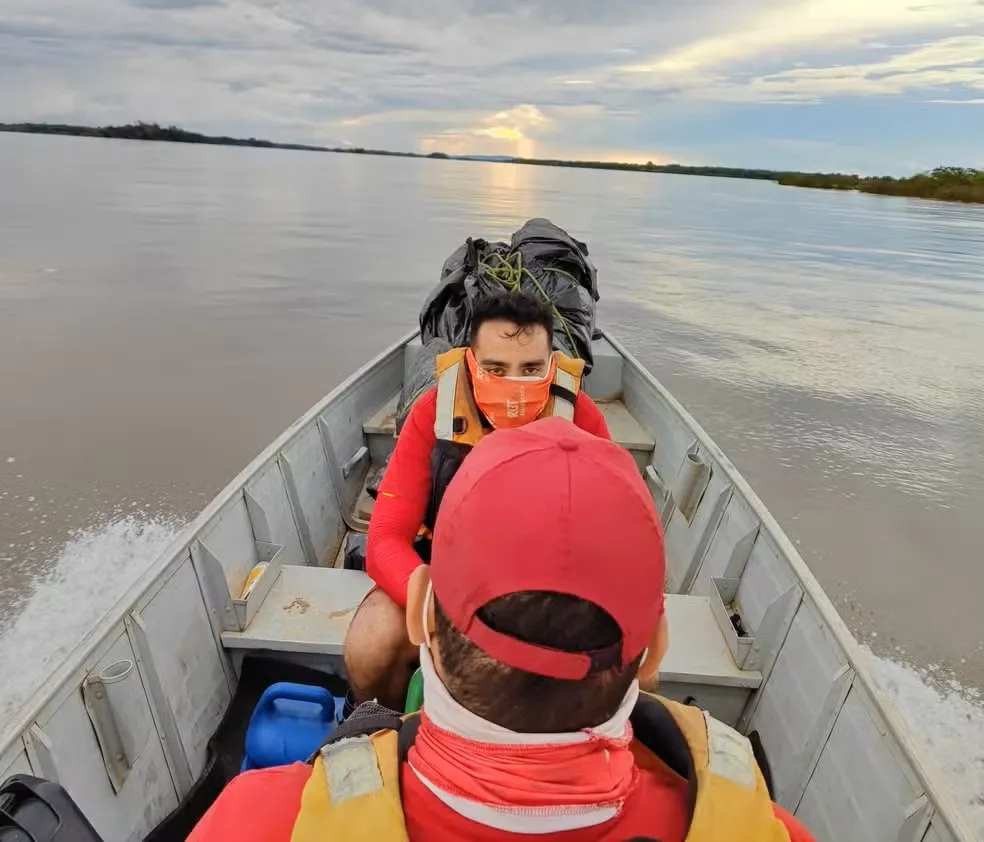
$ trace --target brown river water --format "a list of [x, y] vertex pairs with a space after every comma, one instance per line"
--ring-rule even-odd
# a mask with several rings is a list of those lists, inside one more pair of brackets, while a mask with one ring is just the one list
[[0, 134], [0, 635], [0, 717], [23, 701], [181, 526], [275, 435], [353, 370], [410, 329], [445, 257], [468, 236], [505, 237], [530, 216], [547, 216], [587, 243], [600, 272], [599, 321], [625, 343], [681, 400], [729, 455], [784, 526], [856, 635], [871, 648], [877, 674], [925, 741], [984, 832], [984, 611], [984, 208], [786, 188], [769, 183], [676, 176]]

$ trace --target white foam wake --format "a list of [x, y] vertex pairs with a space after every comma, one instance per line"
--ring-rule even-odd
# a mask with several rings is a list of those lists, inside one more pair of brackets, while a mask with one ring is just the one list
[[62, 546], [49, 570], [35, 582], [33, 592], [20, 606], [16, 617], [0, 637], [0, 722], [13, 715], [43, 684], [70, 652], [170, 543], [181, 526], [176, 520], [162, 517], [150, 517], [122, 516], [78, 531]]
[[916, 738], [922, 744], [927, 759], [935, 764], [942, 774], [942, 782], [953, 795], [956, 802], [964, 808], [972, 829], [984, 841], [984, 698], [979, 690], [962, 686], [955, 680], [939, 676], [935, 669], [917, 667], [876, 656], [863, 646], [869, 658], [875, 680], [889, 694]]

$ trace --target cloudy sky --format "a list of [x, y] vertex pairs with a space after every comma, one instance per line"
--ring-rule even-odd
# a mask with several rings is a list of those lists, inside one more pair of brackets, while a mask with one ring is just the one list
[[0, 0], [0, 121], [33, 120], [112, 124], [142, 119], [200, 130], [294, 141], [434, 151], [903, 173], [944, 163], [984, 166], [984, 0]]

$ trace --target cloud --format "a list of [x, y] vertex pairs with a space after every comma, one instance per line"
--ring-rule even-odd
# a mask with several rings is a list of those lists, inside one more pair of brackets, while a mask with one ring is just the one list
[[638, 89], [660, 90], [681, 98], [730, 103], [765, 103], [780, 105], [823, 102], [845, 97], [896, 97], [930, 89], [976, 91], [984, 81], [984, 3], [975, 0], [812, 0], [761, 15], [728, 33], [704, 38], [649, 60], [618, 67]]
[[934, 89], [984, 90], [984, 36], [964, 36], [946, 39], [907, 50], [880, 61], [820, 67], [796, 68], [754, 78], [746, 84], [721, 86], [704, 91], [704, 96], [773, 101], [817, 101], [826, 98], [852, 96], [873, 96], [884, 97]]
[[804, 0], [798, 0], [781, 9], [772, 9], [753, 18], [750, 23], [725, 34], [706, 37], [680, 48], [658, 56], [650, 62], [627, 65], [622, 68], [625, 72], [656, 75], [691, 74], [715, 70], [731, 64], [776, 57], [777, 53], [791, 49], [826, 52], [863, 45], [890, 34], [934, 31], [984, 24], [984, 6], [977, 0]]
[[475, 125], [462, 128], [451, 128], [422, 138], [421, 146], [424, 151], [438, 151], [447, 154], [467, 154], [508, 155], [522, 157], [538, 157], [536, 136], [549, 133], [554, 123], [537, 106], [529, 104], [520, 104], [515, 107], [480, 117]]
[[202, 6], [221, 5], [223, 0], [129, 0], [131, 5], [144, 8], [155, 9], [193, 8]]
[[[158, 120], [202, 131], [407, 150], [591, 157], [620, 154], [636, 160], [698, 157], [709, 136], [721, 140], [755, 113], [759, 138], [744, 137], [739, 148], [771, 153], [796, 125], [807, 127], [811, 109], [836, 102], [888, 99], [903, 113], [915, 103], [972, 102], [980, 98], [984, 5], [974, 0], [608, 0], [602, 5], [553, 0], [197, 0], [4, 0], [0, 12], [0, 120], [45, 120], [90, 123]], [[941, 134], [926, 149], [950, 149], [954, 140]], [[801, 156], [826, 154], [823, 147], [799, 147]], [[843, 122], [846, 141], [863, 117]], [[963, 149], [973, 149], [973, 131], [968, 129]], [[782, 109], [783, 123], [769, 117]]]
[[552, 121], [544, 115], [542, 111], [534, 105], [528, 104], [520, 104], [513, 108], [501, 111], [483, 118], [486, 128], [478, 131], [490, 132], [503, 131], [520, 136], [529, 131], [541, 130], [550, 125]]

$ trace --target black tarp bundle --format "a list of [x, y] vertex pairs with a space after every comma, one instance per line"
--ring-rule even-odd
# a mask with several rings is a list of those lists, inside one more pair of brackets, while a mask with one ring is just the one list
[[574, 357], [585, 360], [585, 373], [592, 368], [591, 341], [595, 332], [595, 306], [599, 297], [596, 268], [588, 256], [588, 247], [545, 218], [529, 219], [513, 236], [509, 244], [470, 238], [445, 261], [439, 284], [426, 300], [420, 314], [421, 337], [424, 344], [435, 338], [442, 338], [456, 348], [468, 343], [472, 302], [479, 296], [508, 290], [518, 290], [549, 299], [555, 309], [554, 348]]

